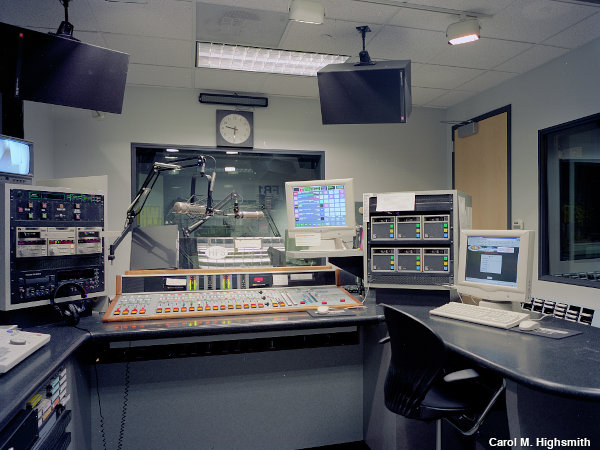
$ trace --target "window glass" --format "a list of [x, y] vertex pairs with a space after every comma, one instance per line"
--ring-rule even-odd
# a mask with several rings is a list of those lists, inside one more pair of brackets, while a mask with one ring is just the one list
[[[212, 206], [221, 212], [209, 218], [190, 234], [197, 244], [194, 249], [200, 251], [197, 257], [213, 260], [220, 255], [219, 265], [252, 265], [253, 250], [249, 249], [242, 250], [247, 257], [247, 264], [236, 259], [242, 252], [238, 241], [223, 238], [279, 238], [283, 242], [287, 225], [284, 183], [288, 181], [322, 179], [324, 174], [324, 152], [314, 151], [259, 151], [251, 150], [232, 152], [213, 148], [181, 147], [134, 145], [133, 150], [135, 177], [135, 183], [132, 187], [132, 196], [137, 193], [155, 162], [175, 164], [181, 159], [205, 155], [207, 163], [203, 175], [199, 167], [192, 167], [163, 171], [157, 179], [138, 217], [138, 225], [142, 227], [169, 225], [177, 225], [180, 230], [194, 226], [206, 216], [198, 213], [179, 214], [174, 206], [178, 202], [208, 205], [209, 178], [214, 177], [212, 196]], [[257, 219], [246, 218], [234, 219], [234, 197], [238, 202], [239, 212], [263, 212], [265, 217]], [[263, 247], [275, 246], [275, 240], [262, 242]], [[248, 241], [247, 247], [252, 247], [253, 243]], [[222, 239], [215, 244], [217, 238]]]
[[600, 204], [597, 197], [600, 187], [600, 115], [596, 115], [540, 131], [540, 265], [540, 278], [545, 280], [600, 287]]

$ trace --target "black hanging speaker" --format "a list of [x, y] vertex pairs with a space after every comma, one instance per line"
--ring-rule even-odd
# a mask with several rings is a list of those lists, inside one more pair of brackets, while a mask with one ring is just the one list
[[411, 87], [411, 60], [398, 60], [396, 61], [382, 61], [367, 65], [356, 65], [352, 63], [331, 64], [318, 71], [317, 75], [322, 118], [322, 124], [363, 124], [386, 123], [405, 123], [412, 110]]

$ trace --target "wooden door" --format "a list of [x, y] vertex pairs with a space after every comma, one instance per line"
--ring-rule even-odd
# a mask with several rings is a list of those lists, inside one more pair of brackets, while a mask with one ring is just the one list
[[466, 137], [458, 137], [458, 127], [453, 127], [454, 156], [453, 177], [454, 188], [468, 194], [472, 197], [472, 229], [505, 229], [510, 228], [510, 146], [509, 138], [510, 134], [510, 107], [506, 107], [472, 120], [478, 124], [478, 132]]

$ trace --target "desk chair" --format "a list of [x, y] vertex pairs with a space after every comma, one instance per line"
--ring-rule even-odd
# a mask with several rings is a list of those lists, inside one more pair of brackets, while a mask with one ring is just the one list
[[452, 353], [438, 334], [421, 321], [391, 306], [383, 304], [389, 337], [381, 341], [389, 341], [391, 345], [391, 358], [384, 388], [385, 405], [390, 411], [408, 418], [429, 421], [438, 421], [438, 449], [441, 442], [441, 419], [445, 419], [467, 437], [475, 433], [494, 404], [505, 388], [505, 380], [495, 375], [482, 373], [481, 375], [472, 368], [447, 373]]

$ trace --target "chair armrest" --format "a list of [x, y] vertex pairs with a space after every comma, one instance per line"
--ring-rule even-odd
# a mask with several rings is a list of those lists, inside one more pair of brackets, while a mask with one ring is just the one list
[[475, 378], [479, 377], [479, 373], [472, 369], [465, 369], [453, 372], [452, 372], [444, 376], [444, 382], [451, 382], [458, 381]]
[[384, 344], [390, 341], [390, 337], [389, 335], [383, 338], [378, 341], [379, 344]]

